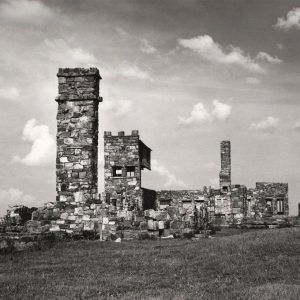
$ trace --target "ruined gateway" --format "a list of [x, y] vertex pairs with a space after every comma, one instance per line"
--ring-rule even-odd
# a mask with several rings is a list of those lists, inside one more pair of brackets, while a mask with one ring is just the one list
[[54, 231], [62, 231], [70, 234], [86, 231], [98, 231], [100, 226], [104, 238], [115, 232], [120, 228], [134, 228], [140, 230], [150, 230], [163, 229], [168, 230], [193, 227], [195, 212], [205, 209], [211, 221], [223, 224], [228, 224], [247, 219], [261, 219], [274, 216], [278, 219], [288, 215], [288, 183], [277, 183], [257, 182], [255, 188], [247, 189], [245, 185], [231, 184], [231, 146], [230, 141], [222, 141], [220, 150], [221, 156], [220, 186], [218, 190], [208, 187], [197, 190], [166, 190], [156, 191], [142, 188], [141, 181], [141, 173], [144, 168], [151, 169], [151, 149], [142, 142], [138, 131], [134, 130], [127, 136], [123, 131], [114, 136], [111, 132], [104, 132], [105, 192], [100, 198], [97, 185], [98, 175], [97, 163], [98, 159], [98, 107], [102, 99], [99, 95], [99, 82], [101, 78], [97, 68], [77, 68], [71, 69], [67, 68], [58, 70], [58, 88], [59, 94], [56, 100], [58, 104], [57, 123], [57, 142], [56, 181], [57, 198], [55, 202], [47, 204], [33, 213], [32, 219], [40, 221], [47, 230]]

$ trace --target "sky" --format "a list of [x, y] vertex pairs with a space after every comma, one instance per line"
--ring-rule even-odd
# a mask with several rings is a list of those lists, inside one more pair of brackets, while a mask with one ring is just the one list
[[271, 1], [233, 0], [206, 1], [178, 0], [120, 0], [0, 0], [0, 167], [0, 215], [4, 214], [9, 205], [21, 204], [29, 206], [42, 206], [45, 202], [55, 201], [55, 143], [58, 84], [56, 75], [59, 67], [97, 67], [101, 73], [100, 94], [104, 100], [99, 107], [99, 190], [103, 191], [103, 131], [124, 131], [129, 134], [133, 130], [139, 129], [141, 140], [152, 149], [152, 171], [144, 170], [142, 175], [143, 187], [155, 189], [192, 189], [201, 188], [205, 185], [218, 186], [218, 174], [220, 170], [220, 141], [230, 139], [232, 151], [232, 183], [254, 187], [257, 181], [289, 182], [290, 214], [296, 215], [300, 197], [300, 1], [275, 0]]

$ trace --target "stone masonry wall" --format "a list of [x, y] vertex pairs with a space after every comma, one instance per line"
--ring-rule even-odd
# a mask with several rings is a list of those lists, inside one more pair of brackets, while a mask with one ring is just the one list
[[[289, 215], [288, 194], [288, 183], [260, 182], [256, 182], [256, 204], [260, 213], [264, 215], [272, 214], [275, 215]], [[278, 204], [279, 201], [282, 201], [282, 210], [280, 210], [280, 206]], [[268, 204], [269, 201], [269, 206]]]
[[[137, 130], [133, 130], [131, 135], [125, 135], [124, 132], [119, 132], [117, 136], [112, 135], [111, 132], [105, 132], [104, 137], [104, 150], [105, 172], [105, 189], [106, 201], [110, 203], [114, 203], [118, 210], [143, 210], [143, 193], [141, 187], [141, 167], [139, 143], [139, 134]], [[128, 167], [133, 168], [133, 174], [128, 172]], [[115, 176], [114, 172], [118, 172], [120, 176]], [[118, 168], [118, 171], [114, 171], [114, 168]]]
[[56, 99], [58, 103], [57, 122], [57, 158], [56, 162], [57, 194], [57, 201], [65, 203], [65, 208], [69, 207], [71, 208], [88, 203], [95, 203], [98, 197], [97, 183], [98, 177], [97, 163], [98, 149], [98, 104], [101, 99], [99, 96], [99, 79], [101, 79], [98, 69], [94, 68], [86, 69], [77, 68], [73, 69], [59, 69], [57, 76], [59, 85], [58, 87], [59, 95]]
[[222, 141], [220, 146], [221, 154], [221, 170], [219, 175], [220, 177], [220, 186], [221, 192], [225, 192], [229, 191], [231, 184], [231, 146], [230, 141]]
[[202, 190], [159, 190], [161, 191], [157, 191], [158, 207], [162, 205], [163, 206], [165, 205], [161, 203], [166, 203], [166, 201], [170, 200], [170, 206], [172, 206], [183, 207], [184, 203], [189, 203], [191, 207], [197, 203], [201, 202], [201, 203], [205, 201], [207, 203], [208, 199], [204, 197], [204, 194]]

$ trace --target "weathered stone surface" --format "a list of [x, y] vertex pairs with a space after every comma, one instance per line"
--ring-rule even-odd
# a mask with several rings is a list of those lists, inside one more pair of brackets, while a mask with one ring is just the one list
[[135, 210], [142, 211], [146, 205], [155, 207], [155, 195], [153, 198], [154, 190], [151, 194], [150, 190], [144, 191], [141, 187], [141, 170], [146, 167], [150, 169], [150, 153], [151, 151], [140, 139], [137, 131], [133, 131], [131, 135], [127, 135], [123, 132], [119, 132], [118, 135], [113, 135], [109, 132], [104, 132], [104, 144], [105, 176], [105, 194], [106, 202], [115, 206], [117, 211], [128, 210], [130, 211]]
[[230, 192], [231, 182], [231, 146], [230, 141], [222, 141], [221, 144], [221, 170], [219, 175], [220, 179], [220, 189], [222, 193], [225, 193]]
[[99, 82], [100, 76], [98, 70], [94, 68], [86, 69], [77, 68], [75, 69], [59, 69], [58, 75], [59, 81], [59, 95], [56, 99], [58, 103], [57, 124], [57, 185], [58, 201], [70, 203], [75, 201], [82, 203], [97, 198], [97, 161], [98, 133], [98, 115], [99, 89]]

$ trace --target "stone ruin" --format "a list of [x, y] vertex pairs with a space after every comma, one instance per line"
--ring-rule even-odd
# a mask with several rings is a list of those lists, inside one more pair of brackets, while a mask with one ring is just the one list
[[102, 99], [99, 95], [99, 82], [101, 78], [98, 69], [68, 68], [58, 70], [58, 96], [56, 100], [58, 104], [57, 118], [56, 201], [48, 203], [32, 213], [32, 221], [27, 222], [26, 231], [33, 233], [61, 233], [71, 236], [97, 236], [103, 240], [121, 238], [127, 239], [144, 237], [153, 238], [160, 236], [189, 236], [196, 230], [210, 224], [226, 225], [243, 223], [260, 224], [279, 224], [288, 214], [288, 183], [275, 183], [257, 182], [255, 188], [248, 189], [243, 185], [231, 183], [231, 141], [221, 141], [221, 170], [219, 175], [220, 185], [218, 189], [209, 187], [195, 190], [165, 190], [155, 191], [142, 187], [141, 177], [143, 168], [151, 170], [151, 149], [142, 142], [138, 130], [133, 130], [128, 136], [122, 131], [115, 135], [108, 131], [104, 132], [104, 160], [105, 190], [101, 198], [98, 192], [98, 107]]
[[209, 187], [205, 187], [201, 190], [165, 191], [161, 191], [157, 192], [157, 197], [158, 205], [162, 210], [167, 206], [172, 205], [184, 207], [207, 207], [209, 218], [213, 223], [222, 225], [239, 224], [243, 222], [263, 224], [268, 223], [272, 225], [280, 223], [289, 215], [288, 194], [288, 183], [261, 182], [257, 182], [255, 188], [248, 188], [244, 185], [231, 183], [231, 145], [230, 141], [222, 141], [220, 145], [221, 161], [221, 170], [219, 176], [220, 187], [217, 189]]
[[115, 207], [117, 211], [121, 210], [133, 210], [142, 211], [148, 209], [155, 209], [156, 192], [152, 190], [146, 189], [141, 187], [142, 170], [145, 168], [151, 171], [151, 149], [144, 144], [140, 139], [138, 130], [133, 130], [130, 135], [126, 135], [123, 131], [118, 133], [118, 135], [112, 135], [109, 131], [104, 132], [104, 153], [105, 199], [106, 203], [111, 204]]

